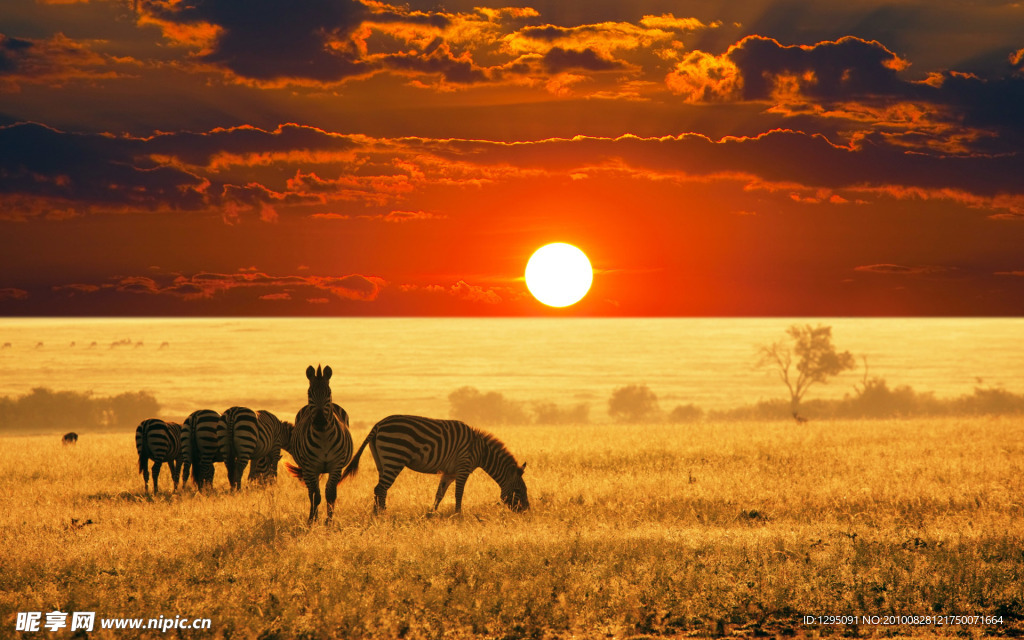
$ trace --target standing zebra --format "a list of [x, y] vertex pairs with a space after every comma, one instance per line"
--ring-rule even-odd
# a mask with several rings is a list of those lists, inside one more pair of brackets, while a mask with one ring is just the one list
[[214, 462], [225, 462], [221, 449], [222, 434], [221, 436], [220, 413], [206, 409], [193, 412], [185, 420], [182, 431], [182, 480], [187, 483], [190, 469], [197, 488], [201, 490], [212, 483], [214, 476]]
[[248, 462], [253, 461], [250, 469], [249, 480], [267, 480], [277, 475], [277, 464], [281, 457], [281, 449], [289, 447], [292, 429], [290, 424], [282, 421], [269, 411], [261, 410], [256, 413], [256, 421], [251, 423], [247, 420], [236, 420], [233, 436], [235, 468], [235, 479], [240, 486], [243, 470]]
[[343, 479], [357, 472], [359, 460], [364, 448], [369, 444], [378, 469], [379, 480], [374, 490], [374, 513], [386, 509], [386, 497], [398, 474], [406, 467], [421, 473], [441, 474], [433, 508], [435, 512], [450, 484], [455, 481], [456, 513], [460, 513], [464, 488], [469, 475], [479, 466], [500, 486], [502, 501], [515, 512], [529, 509], [527, 488], [523, 480], [524, 464], [520, 466], [502, 442], [492, 435], [476, 429], [459, 421], [397, 415], [384, 418], [373, 427], [342, 476]]
[[146, 492], [149, 493], [149, 473], [147, 469], [147, 460], [152, 460], [153, 493], [158, 493], [158, 477], [161, 464], [166, 463], [170, 467], [175, 491], [178, 487], [181, 459], [181, 425], [173, 422], [168, 422], [158, 419], [146, 419], [138, 426], [136, 432], [136, 446], [139, 457], [139, 472], [143, 475], [146, 485]]
[[251, 455], [251, 450], [247, 444], [255, 440], [255, 435], [258, 429], [258, 421], [256, 412], [244, 407], [236, 406], [228, 409], [221, 416], [218, 431], [220, 438], [220, 450], [228, 469], [229, 481], [233, 491], [241, 488], [242, 475]]
[[329, 473], [325, 490], [327, 505], [327, 524], [332, 519], [337, 485], [340, 481], [343, 469], [352, 457], [353, 444], [349, 429], [349, 419], [345, 410], [333, 402], [329, 381], [333, 372], [328, 365], [322, 371], [309, 366], [305, 372], [309, 381], [308, 404], [297, 413], [289, 450], [297, 465], [287, 464], [287, 468], [292, 475], [303, 480], [307, 487], [310, 501], [309, 524], [317, 519], [321, 495], [319, 487], [320, 474]]

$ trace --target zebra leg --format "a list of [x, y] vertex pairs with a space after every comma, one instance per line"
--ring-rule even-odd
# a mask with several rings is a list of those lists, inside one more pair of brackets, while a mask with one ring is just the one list
[[461, 514], [461, 509], [462, 499], [466, 482], [469, 476], [469, 473], [460, 471], [455, 480], [455, 494], [456, 506], [455, 511], [457, 514]]
[[337, 494], [337, 486], [340, 481], [341, 473], [343, 469], [339, 469], [332, 471], [328, 477], [325, 488], [325, 496], [327, 504], [327, 512], [325, 524], [329, 524], [333, 518], [334, 506]]
[[[386, 509], [386, 503], [387, 493], [389, 489], [393, 484], [397, 476], [405, 466], [389, 467], [381, 467], [378, 461], [379, 476], [379, 480], [374, 490], [375, 503], [374, 504], [374, 515]], [[377, 450], [374, 450], [375, 455]]]
[[145, 488], [146, 494], [149, 495], [149, 488], [150, 474], [148, 468], [147, 460], [144, 458], [140, 458], [140, 470], [144, 478]]
[[243, 476], [246, 465], [249, 463], [249, 460], [243, 457], [236, 457], [235, 460], [234, 470], [232, 486], [232, 490], [240, 490]]
[[152, 468], [153, 490], [154, 495], [158, 493], [158, 477], [160, 469], [161, 462], [154, 461]]
[[436, 511], [446, 493], [447, 490], [451, 483], [456, 479], [455, 476], [442, 473], [433, 506], [433, 510]]
[[181, 462], [170, 462], [171, 468], [172, 478], [174, 486], [174, 492], [178, 491], [179, 484], [179, 480], [181, 468]]
[[321, 495], [319, 487], [319, 474], [315, 474], [311, 476], [304, 476], [304, 481], [307, 487], [310, 501], [310, 508], [308, 524], [311, 524], [317, 520], [318, 514], [318, 508], [321, 501]]

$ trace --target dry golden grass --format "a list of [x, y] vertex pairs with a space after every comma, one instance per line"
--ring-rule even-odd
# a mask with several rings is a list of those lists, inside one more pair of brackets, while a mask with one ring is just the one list
[[[865, 636], [1024, 634], [1024, 428], [1012, 419], [969, 419], [788, 423], [504, 428], [496, 433], [527, 467], [532, 510], [514, 515], [499, 505], [497, 486], [479, 470], [467, 484], [463, 518], [453, 518], [451, 493], [437, 517], [427, 517], [437, 479], [405, 470], [391, 490], [387, 516], [370, 515], [376, 471], [367, 453], [359, 476], [341, 487], [335, 523], [307, 528], [305, 487], [283, 474], [277, 487], [228, 493], [222, 465], [212, 493], [196, 496], [191, 486], [170, 496], [170, 476], [164, 470], [161, 496], [144, 496], [131, 434], [83, 435], [77, 447], [62, 447], [57, 436], [0, 438], [5, 461], [0, 471], [0, 636], [12, 635], [17, 611], [95, 611], [98, 617], [204, 617], [213, 620], [213, 632], [182, 632], [183, 637], [268, 638], [612, 638], [733, 634], [849, 634], [849, 626], [804, 625], [803, 615], [1001, 615], [1002, 625], [859, 626]], [[91, 637], [117, 637], [101, 630]]]

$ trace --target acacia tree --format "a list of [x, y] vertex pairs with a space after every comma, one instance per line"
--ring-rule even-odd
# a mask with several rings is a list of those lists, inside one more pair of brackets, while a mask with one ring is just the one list
[[798, 417], [799, 405], [809, 388], [817, 383], [826, 384], [829, 379], [844, 371], [855, 368], [854, 356], [848, 351], [838, 353], [832, 342], [832, 327], [819, 324], [816, 328], [809, 325], [792, 325], [786, 330], [792, 345], [787, 344], [785, 339], [759, 349], [758, 367], [774, 370], [790, 392], [790, 407], [794, 417]]

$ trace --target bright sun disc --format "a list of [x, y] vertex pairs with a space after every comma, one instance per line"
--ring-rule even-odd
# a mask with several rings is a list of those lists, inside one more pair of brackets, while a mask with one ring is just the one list
[[571, 305], [582, 299], [591, 287], [593, 276], [592, 267], [586, 255], [575, 246], [564, 243], [553, 243], [542, 247], [533, 254], [526, 267], [525, 278], [528, 289], [535, 298], [547, 306], [562, 307]]

